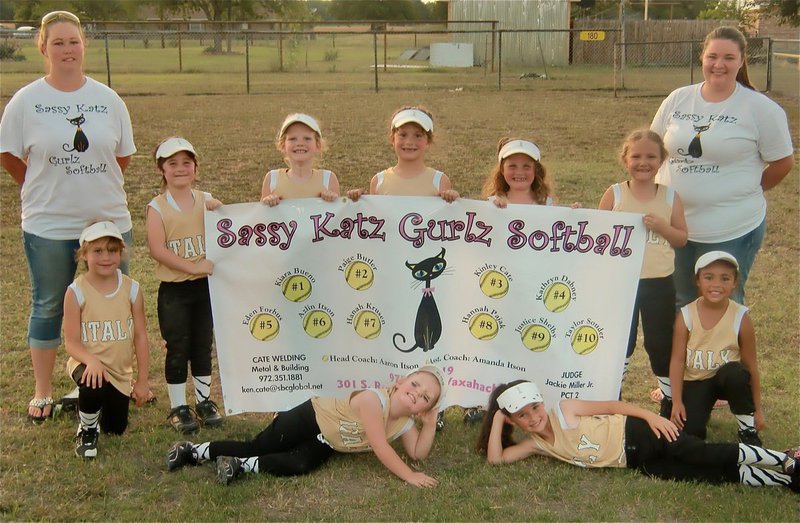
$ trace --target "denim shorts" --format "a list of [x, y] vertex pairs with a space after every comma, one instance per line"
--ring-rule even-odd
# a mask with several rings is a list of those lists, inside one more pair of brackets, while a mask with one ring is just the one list
[[[52, 349], [60, 346], [64, 298], [67, 288], [74, 280], [77, 267], [75, 253], [79, 247], [79, 240], [53, 240], [40, 237], [23, 231], [23, 244], [28, 266], [31, 285], [31, 310], [28, 329], [28, 344], [33, 349]], [[123, 257], [120, 268], [124, 274], [128, 272], [130, 250], [133, 244], [132, 229], [122, 234], [126, 247], [126, 253]]]
[[758, 227], [742, 236], [732, 240], [716, 243], [700, 243], [689, 240], [683, 248], [675, 249], [675, 266], [674, 279], [676, 290], [677, 309], [697, 299], [697, 290], [694, 270], [694, 266], [698, 258], [708, 252], [718, 250], [727, 252], [736, 258], [739, 266], [737, 287], [731, 295], [731, 299], [744, 305], [744, 288], [750, 272], [765, 235], [766, 229], [766, 219]]

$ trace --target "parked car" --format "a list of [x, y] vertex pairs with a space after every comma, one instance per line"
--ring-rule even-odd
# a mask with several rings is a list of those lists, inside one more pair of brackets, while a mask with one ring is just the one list
[[37, 29], [32, 26], [19, 26], [14, 32], [14, 37], [19, 38], [24, 38], [28, 39], [33, 38], [36, 33]]

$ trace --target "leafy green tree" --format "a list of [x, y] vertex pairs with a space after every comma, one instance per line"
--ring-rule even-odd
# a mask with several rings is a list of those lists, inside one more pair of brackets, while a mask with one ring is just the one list
[[707, 19], [736, 20], [739, 26], [746, 31], [752, 29], [754, 22], [753, 12], [755, 4], [753, 0], [746, 0], [742, 2], [735, 0], [711, 0], [706, 2], [706, 8], [698, 14], [698, 19]]
[[757, 3], [762, 13], [778, 18], [781, 25], [786, 24], [796, 27], [800, 26], [800, 0], [761, 0]]
[[[57, 10], [65, 10], [75, 13], [82, 21], [101, 20], [119, 20], [135, 18], [137, 3], [123, 0], [73, 0], [69, 1], [47, 0], [14, 1], [14, 18], [18, 20], [39, 20], [46, 13]], [[3, 0], [4, 4], [9, 0]]]
[[421, 12], [427, 13], [426, 9], [420, 0], [364, 0], [360, 1], [340, 0], [331, 0], [329, 12], [335, 20], [384, 20], [395, 21], [418, 20]]

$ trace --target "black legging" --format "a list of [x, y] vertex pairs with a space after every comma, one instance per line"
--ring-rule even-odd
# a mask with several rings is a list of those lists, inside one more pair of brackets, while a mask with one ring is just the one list
[[209, 458], [214, 459], [218, 456], [231, 456], [243, 458], [259, 457], [259, 471], [277, 476], [290, 476], [306, 474], [316, 469], [326, 462], [334, 451], [331, 447], [316, 438], [320, 431], [310, 399], [291, 410], [279, 413], [270, 425], [249, 441], [214, 441], [209, 444]]
[[188, 375], [187, 365], [191, 364], [192, 376], [210, 376], [212, 372], [211, 348], [213, 337], [213, 325], [207, 277], [201, 279], [179, 282], [161, 282], [158, 293], [158, 313], [160, 332], [166, 344], [165, 369], [165, 376], [167, 384], [179, 384], [186, 383]]
[[78, 404], [79, 411], [88, 414], [100, 413], [99, 425], [102, 432], [111, 434], [120, 435], [124, 433], [128, 425], [130, 397], [117, 390], [109, 381], [104, 381], [102, 386], [98, 388], [90, 388], [81, 383], [82, 375], [86, 368], [86, 364], [80, 364], [72, 374], [72, 378], [79, 387]]
[[697, 437], [682, 431], [676, 441], [670, 442], [663, 436], [658, 439], [645, 420], [632, 416], [627, 418], [625, 429], [625, 449], [628, 468], [636, 469], [649, 476], [680, 481], [698, 481], [716, 484], [723, 483], [739, 483], [738, 462], [738, 445], [731, 443], [708, 443]]
[[684, 381], [682, 397], [686, 412], [684, 431], [704, 439], [706, 435], [706, 428], [715, 402], [719, 399], [728, 400], [732, 414], [752, 414], [755, 410], [750, 381], [750, 373], [738, 360], [724, 364], [719, 368], [714, 376], [705, 380], [691, 381]]

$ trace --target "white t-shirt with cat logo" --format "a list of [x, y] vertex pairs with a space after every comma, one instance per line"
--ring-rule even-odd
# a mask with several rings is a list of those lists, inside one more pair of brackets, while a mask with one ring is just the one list
[[786, 115], [780, 106], [762, 94], [737, 84], [733, 94], [726, 100], [716, 103], [705, 101], [700, 93], [702, 83], [676, 89], [663, 101], [651, 124], [651, 129], [662, 136], [669, 154], [658, 173], [657, 181], [673, 188], [679, 195], [684, 207], [690, 240], [702, 243], [716, 243], [739, 238], [759, 226], [766, 216], [766, 203], [760, 183], [765, 164], [791, 155], [793, 151]]
[[136, 152], [130, 117], [123, 101], [112, 89], [86, 76], [86, 83], [74, 92], [64, 92], [51, 87], [43, 77], [18, 90], [5, 108], [0, 125], [0, 150], [27, 161], [28, 165], [21, 193], [22, 229], [31, 234], [54, 240], [77, 239], [84, 228], [94, 219], [113, 220], [122, 232], [132, 229], [123, 182], [123, 174], [115, 158], [129, 156]]

